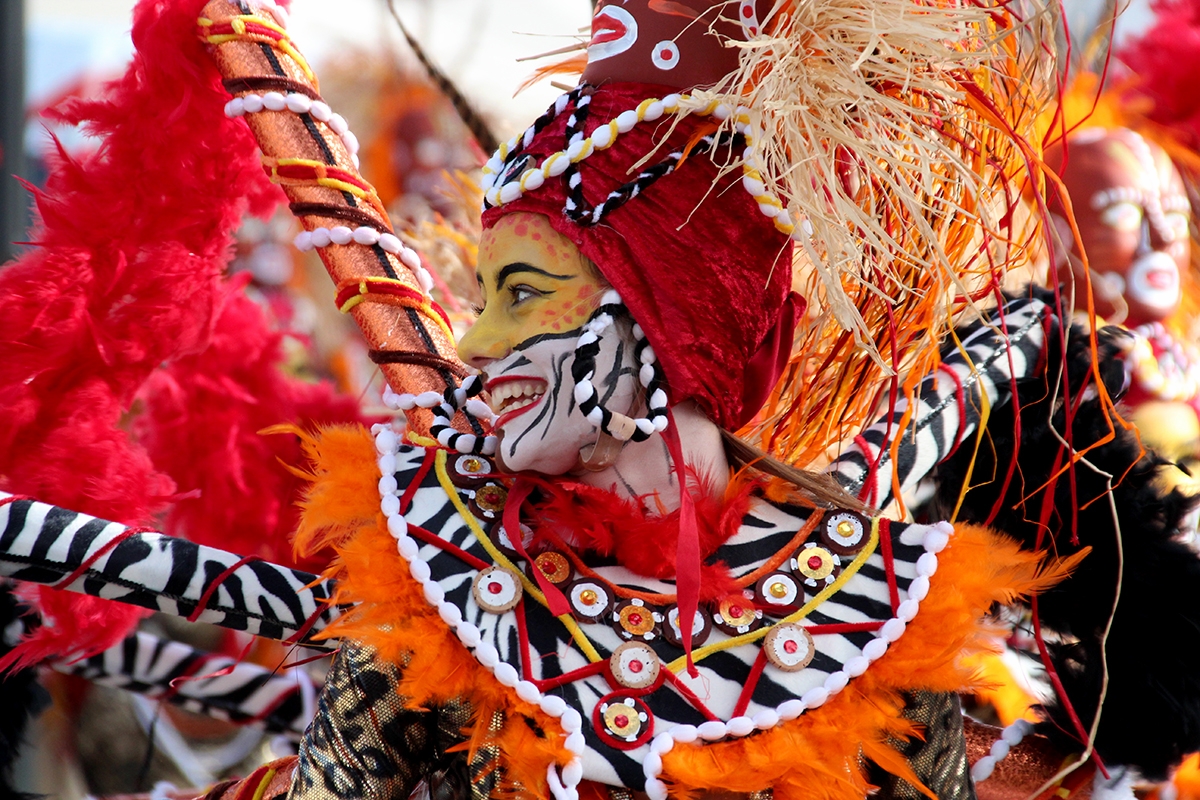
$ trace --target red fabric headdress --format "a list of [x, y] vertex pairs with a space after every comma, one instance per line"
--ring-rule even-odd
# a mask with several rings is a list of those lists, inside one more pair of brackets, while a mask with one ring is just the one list
[[[615, 143], [577, 162], [580, 190], [571, 190], [572, 169], [502, 206], [487, 209], [482, 219], [486, 230], [509, 212], [541, 213], [599, 267], [645, 332], [665, 371], [672, 404], [694, 398], [714, 422], [734, 431], [758, 412], [787, 360], [799, 307], [789, 296], [792, 245], [741, 186], [739, 170], [723, 175], [721, 165], [734, 155], [730, 143], [717, 140], [706, 153], [701, 138], [715, 127], [710, 117], [691, 115], [641, 122], [617, 137]], [[583, 94], [549, 119], [526, 145], [509, 154], [496, 186], [568, 147], [574, 118], [585, 137], [648, 98], [660, 98], [673, 91], [669, 87], [632, 83], [610, 83]], [[577, 213], [606, 203], [615, 207], [613, 194], [671, 161], [671, 154], [686, 153], [678, 168], [638, 189], [632, 200], [604, 214], [599, 223], [581, 222], [565, 211], [573, 201]]]

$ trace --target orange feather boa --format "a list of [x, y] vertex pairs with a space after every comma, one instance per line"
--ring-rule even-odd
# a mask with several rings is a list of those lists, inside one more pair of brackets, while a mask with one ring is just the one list
[[[887, 739], [919, 736], [921, 732], [902, 716], [904, 690], [971, 691], [981, 679], [962, 657], [988, 649], [995, 630], [984, 621], [991, 606], [1042, 591], [1065, 577], [1079, 558], [1043, 565], [1041, 556], [1020, 550], [1014, 540], [981, 527], [958, 525], [949, 545], [941, 554], [930, 592], [903, 636], [863, 675], [818, 710], [755, 735], [714, 744], [678, 745], [663, 757], [663, 776], [674, 797], [691, 797], [713, 790], [747, 793], [771, 787], [777, 800], [860, 800], [870, 788], [860, 766], [863, 757], [919, 786], [915, 775]], [[332, 427], [304, 440], [314, 468], [295, 547], [303, 553], [331, 546], [338, 555], [325, 574], [338, 581], [334, 602], [358, 604], [324, 632], [327, 637], [340, 637], [374, 647], [382, 659], [406, 665], [399, 690], [412, 708], [428, 707], [462, 697], [476, 710], [466, 745], [472, 752], [486, 744], [499, 744], [504, 770], [503, 789], [547, 798], [546, 771], [550, 764], [566, 765], [572, 756], [562, 744], [561, 725], [534, 705], [520, 700], [477, 662], [429, 604], [401, 558], [379, 510], [376, 457], [372, 439], [364, 428]], [[494, 711], [528, 717], [551, 736], [539, 737], [531, 724], [505, 725], [498, 733], [488, 730]]]

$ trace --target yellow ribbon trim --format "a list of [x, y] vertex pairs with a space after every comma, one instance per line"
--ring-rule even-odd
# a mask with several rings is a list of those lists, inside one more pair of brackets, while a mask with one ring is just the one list
[[[879, 518], [873, 518], [871, 522], [871, 533], [867, 545], [843, 571], [835, 581], [820, 592], [800, 609], [779, 621], [776, 625], [797, 622], [804, 619], [815, 609], [843, 587], [847, 581], [855, 575], [870, 556], [874, 554], [879, 541]], [[698, 662], [709, 655], [764, 638], [774, 626], [769, 626], [697, 649], [692, 652], [693, 661]], [[686, 667], [686, 655], [666, 665], [672, 672], [679, 673]]]
[[[306, 60], [294, 46], [287, 31], [276, 23], [263, 17], [252, 15], [239, 15], [231, 18], [229, 22], [234, 32], [233, 34], [210, 35], [203, 38], [210, 44], [217, 45], [232, 41], [245, 40], [258, 41], [254, 34], [248, 34], [245, 26], [248, 21], [274, 31], [282, 37], [278, 40], [267, 39], [264, 43], [277, 47], [289, 56], [298, 66], [315, 88], [317, 87], [317, 79]], [[212, 27], [214, 20], [202, 17], [197, 22], [202, 27]]]
[[[445, 467], [448, 452], [439, 448], [435, 457], [435, 467], [438, 480], [448, 497], [479, 542], [496, 562], [519, 577], [525, 591], [540, 604], [549, 608], [544, 596], [532, 581], [505, 556], [491, 541], [459, 497], [458, 490], [451, 481]], [[592, 663], [603, 660], [574, 619], [567, 614], [557, 618], [571, 634], [577, 646]], [[418, 437], [410, 437], [412, 441], [417, 442]]]
[[252, 800], [262, 800], [264, 794], [269, 784], [278, 771], [274, 768], [270, 768], [265, 774], [262, 780], [256, 789]]

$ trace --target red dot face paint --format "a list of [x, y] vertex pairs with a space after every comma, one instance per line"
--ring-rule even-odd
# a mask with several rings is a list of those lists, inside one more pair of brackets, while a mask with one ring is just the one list
[[602, 293], [585, 259], [572, 242], [557, 232], [542, 215], [516, 213], [505, 217], [482, 235], [477, 272], [484, 300], [484, 311], [459, 345], [460, 356], [470, 364], [473, 358], [499, 358], [533, 337], [550, 332], [561, 333], [582, 325], [599, 304]]

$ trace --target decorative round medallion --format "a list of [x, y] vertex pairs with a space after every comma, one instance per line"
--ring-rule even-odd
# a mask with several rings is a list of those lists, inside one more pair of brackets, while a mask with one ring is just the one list
[[[508, 535], [505, 529], [503, 519], [497, 519], [488, 529], [489, 538], [494, 545], [511, 560], [515, 561], [522, 558], [518, 552], [513, 548]], [[527, 525], [521, 522], [520, 527], [522, 539], [522, 546], [528, 550], [533, 541], [533, 530]]]
[[632, 689], [641, 689], [651, 686], [658, 680], [661, 670], [661, 664], [657, 654], [647, 645], [634, 640], [623, 644], [615, 650], [609, 660], [609, 668], [614, 680], [620, 685]]
[[731, 636], [735, 636], [747, 633], [762, 626], [762, 611], [756, 608], [753, 593], [743, 593], [728, 596], [720, 601], [717, 611], [713, 616], [713, 620], [717, 628]]
[[653, 716], [648, 706], [639, 698], [618, 692], [607, 695], [596, 704], [593, 714], [593, 724], [600, 738], [604, 743], [621, 750], [634, 750], [650, 739], [653, 733]]
[[472, 514], [481, 519], [489, 522], [497, 520], [501, 517], [507, 499], [508, 491], [503, 485], [489, 481], [476, 489], [468, 501], [468, 507]]
[[772, 572], [762, 577], [756, 584], [756, 598], [759, 604], [767, 606], [766, 612], [777, 615], [783, 614], [799, 605], [803, 599], [803, 589], [792, 575], [782, 572]]
[[535, 568], [540, 570], [545, 577], [552, 583], [559, 586], [563, 585], [570, 581], [573, 576], [573, 568], [571, 562], [561, 553], [554, 551], [546, 551], [534, 557]]
[[679, 64], [680, 58], [680, 51], [678, 46], [671, 40], [664, 40], [657, 43], [652, 50], [651, 58], [654, 66], [661, 70], [668, 71], [672, 69]]
[[816, 651], [812, 635], [800, 625], [789, 623], [782, 623], [772, 628], [765, 637], [763, 647], [768, 661], [777, 668], [787, 672], [797, 672], [808, 666], [814, 658]]
[[[673, 605], [667, 609], [661, 630], [664, 639], [677, 647], [683, 648], [682, 634], [679, 624], [679, 606]], [[698, 608], [694, 615], [692, 631], [692, 648], [700, 647], [708, 638], [712, 629], [712, 621], [708, 615]]]
[[862, 518], [855, 514], [847, 512], [840, 512], [829, 516], [821, 526], [820, 535], [821, 543], [834, 554], [845, 556], [854, 555], [864, 547], [868, 538], [868, 527]]
[[465, 489], [476, 489], [488, 482], [490, 478], [496, 471], [490, 460], [484, 456], [469, 454], [450, 458], [448, 474], [451, 481], [455, 486]]
[[515, 607], [522, 597], [523, 587], [519, 576], [513, 572], [502, 567], [492, 566], [479, 572], [473, 580], [472, 593], [478, 606], [489, 613], [500, 614], [508, 611]]
[[646, 641], [652, 640], [660, 634], [660, 627], [663, 617], [661, 613], [648, 606], [640, 599], [634, 598], [619, 602], [614, 609], [612, 617], [612, 625], [615, 631], [624, 639], [640, 639]]
[[833, 583], [841, 570], [841, 559], [827, 549], [809, 541], [794, 556], [791, 561], [791, 568], [801, 579], [805, 585], [820, 589], [829, 584]]
[[589, 579], [581, 579], [571, 584], [567, 590], [567, 594], [572, 610], [573, 616], [578, 620], [584, 622], [602, 622], [612, 605], [612, 597], [607, 587], [600, 583]]

